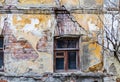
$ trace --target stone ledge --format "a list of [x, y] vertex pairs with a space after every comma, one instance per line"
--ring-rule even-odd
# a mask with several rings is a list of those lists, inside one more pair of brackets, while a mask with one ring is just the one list
[[29, 77], [38, 78], [50, 76], [57, 78], [60, 77], [68, 77], [72, 76], [85, 77], [92, 77], [101, 78], [99, 77], [103, 78], [101, 77], [114, 76], [111, 74], [109, 74], [98, 72], [95, 73], [91, 72], [86, 73], [82, 72], [67, 72], [55, 73], [47, 72], [42, 74], [32, 73], [28, 73], [19, 75], [9, 74], [4, 72], [0, 72], [0, 76], [11, 77], [26, 77], [31, 78]]
[[55, 77], [68, 76], [73, 76], [86, 77], [103, 77], [108, 76], [106, 74], [97, 72], [97, 73], [90, 72], [86, 73], [82, 72], [70, 72], [72, 73], [68, 72], [64, 72], [66, 73], [53, 73], [54, 78]]
[[[10, 7], [5, 8], [1, 6], [0, 7], [0, 14], [55, 14], [54, 9], [57, 7], [31, 7], [27, 9], [17, 8], [15, 5], [12, 9], [12, 7], [8, 8]], [[106, 9], [108, 10], [104, 9], [91, 9], [77, 8], [72, 8], [74, 9], [70, 9], [69, 12], [75, 14], [75, 13], [78, 14], [105, 14], [110, 13], [114, 11], [116, 11], [116, 12], [120, 10], [116, 9], [108, 9], [110, 10]]]

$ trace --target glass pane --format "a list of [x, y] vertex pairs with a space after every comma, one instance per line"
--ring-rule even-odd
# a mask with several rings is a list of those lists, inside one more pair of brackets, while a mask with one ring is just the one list
[[57, 48], [67, 48], [67, 41], [65, 40], [57, 40]]
[[68, 43], [67, 48], [76, 48], [76, 45], [77, 41], [75, 40], [68, 40]]
[[3, 38], [0, 38], [0, 48], [3, 48]]
[[76, 52], [68, 52], [68, 69], [76, 69]]
[[3, 52], [0, 52], [0, 69], [3, 65]]
[[76, 48], [77, 40], [76, 39], [74, 40], [60, 39], [62, 40], [57, 40], [57, 45], [56, 43], [57, 47], [58, 48]]
[[64, 58], [56, 58], [56, 70], [64, 69]]

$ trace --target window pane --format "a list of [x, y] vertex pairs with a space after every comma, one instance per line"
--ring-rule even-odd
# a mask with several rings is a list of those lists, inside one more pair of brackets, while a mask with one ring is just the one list
[[68, 69], [76, 69], [76, 52], [68, 52]]
[[0, 51], [0, 69], [3, 65], [3, 52]]
[[57, 45], [56, 43], [57, 47], [58, 48], [76, 48], [77, 40], [76, 39], [74, 40], [60, 39], [62, 40], [57, 40]]
[[56, 68], [57, 70], [64, 69], [64, 58], [56, 58]]
[[66, 48], [67, 46], [67, 41], [65, 40], [57, 40], [57, 48]]
[[0, 48], [3, 48], [3, 38], [0, 38]]
[[76, 48], [76, 45], [77, 41], [75, 40], [68, 40], [68, 43], [67, 48]]

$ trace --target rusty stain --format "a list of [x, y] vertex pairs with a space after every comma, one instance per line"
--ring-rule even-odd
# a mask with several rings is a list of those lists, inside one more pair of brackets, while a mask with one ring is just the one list
[[120, 82], [120, 78], [118, 78], [117, 77], [116, 82]]

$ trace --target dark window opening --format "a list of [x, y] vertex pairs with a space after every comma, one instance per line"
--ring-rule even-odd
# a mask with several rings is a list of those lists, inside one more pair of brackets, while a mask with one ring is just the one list
[[4, 38], [0, 37], [0, 46], [1, 50], [3, 47], [3, 39]]
[[4, 48], [3, 45], [4, 41], [4, 37], [2, 36], [0, 36], [0, 70], [3, 70], [4, 62], [4, 51], [3, 53]]
[[64, 58], [56, 58], [56, 69], [64, 69]]
[[57, 40], [57, 43], [56, 48], [76, 48], [76, 46], [77, 40], [67, 40], [61, 39], [63, 40]]
[[3, 52], [0, 52], [0, 68], [2, 68], [3, 64]]
[[95, 81], [93, 82], [97, 82], [99, 81]]
[[75, 51], [73, 52], [68, 52], [68, 69], [76, 69], [76, 52]]
[[56, 71], [62, 71], [63, 70], [64, 71], [75, 70], [79, 68], [79, 53], [78, 55], [79, 51], [79, 38], [69, 38], [63, 37], [65, 38], [61, 37], [63, 38], [55, 38], [54, 41], [55, 39], [54, 50], [55, 51], [54, 54], [55, 52], [54, 58], [54, 62], [55, 60], [54, 65], [56, 67], [54, 67]]

